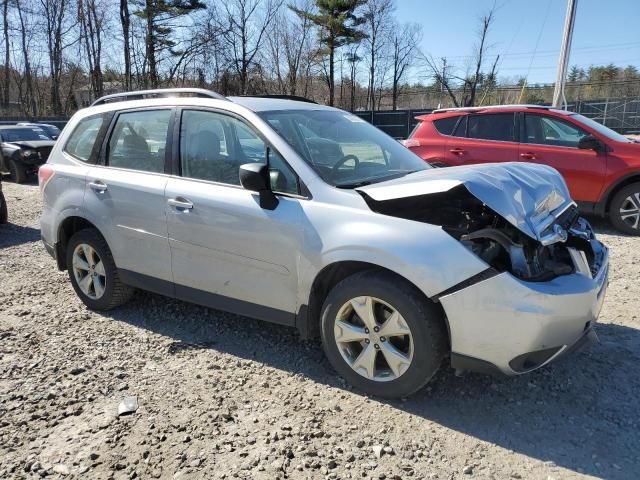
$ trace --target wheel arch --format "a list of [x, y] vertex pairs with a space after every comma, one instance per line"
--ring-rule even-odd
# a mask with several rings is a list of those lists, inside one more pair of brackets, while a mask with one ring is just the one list
[[603, 196], [603, 200], [597, 205], [595, 214], [605, 217], [609, 212], [611, 203], [616, 194], [622, 189], [629, 185], [636, 183], [640, 183], [640, 172], [635, 172], [626, 175], [616, 180], [616, 182], [608, 188]]
[[341, 281], [354, 274], [368, 270], [384, 272], [396, 278], [416, 291], [414, 292], [438, 308], [447, 331], [447, 339], [450, 347], [450, 329], [444, 310], [439, 302], [434, 302], [410, 280], [394, 271], [380, 265], [363, 261], [337, 261], [327, 265], [319, 271], [312, 282], [307, 303], [301, 307], [297, 315], [296, 324], [303, 338], [314, 338], [319, 336], [322, 306], [331, 289]]
[[90, 221], [83, 217], [75, 215], [71, 215], [63, 220], [58, 227], [57, 236], [57, 241], [55, 245], [56, 251], [56, 257], [57, 265], [59, 270], [66, 270], [67, 266], [65, 261], [66, 257], [66, 251], [68, 243], [71, 237], [77, 232], [84, 229], [95, 229], [104, 237], [98, 228]]

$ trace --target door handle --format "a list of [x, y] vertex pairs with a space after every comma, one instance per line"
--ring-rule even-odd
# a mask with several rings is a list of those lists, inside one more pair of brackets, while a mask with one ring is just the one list
[[521, 153], [520, 156], [521, 158], [529, 160], [531, 159], [535, 159], [537, 158], [535, 153], [529, 152], [525, 152], [527, 153]]
[[106, 184], [99, 180], [95, 180], [95, 181], [89, 183], [89, 187], [93, 190], [98, 193], [102, 193], [108, 189], [106, 188], [108, 188]]
[[177, 197], [177, 198], [170, 199], [167, 201], [168, 205], [169, 205], [177, 209], [186, 210], [194, 209], [192, 208], [194, 207], [193, 203], [188, 200], [181, 197]]
[[454, 149], [450, 149], [450, 152], [456, 155], [462, 155], [466, 153], [467, 152], [463, 149], [459, 148], [452, 148]]

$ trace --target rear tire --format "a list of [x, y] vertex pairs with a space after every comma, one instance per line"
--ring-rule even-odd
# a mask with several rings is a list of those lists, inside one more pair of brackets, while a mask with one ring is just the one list
[[9, 163], [10, 178], [16, 183], [21, 184], [25, 182], [27, 178], [26, 168], [14, 160], [10, 158]]
[[7, 223], [8, 219], [8, 212], [6, 203], [5, 198], [2, 191], [0, 191], [0, 224], [4, 224]]
[[626, 186], [616, 193], [611, 202], [609, 209], [609, 217], [611, 222], [615, 228], [625, 233], [632, 235], [640, 235], [640, 182]]
[[[406, 397], [423, 387], [438, 370], [448, 350], [446, 330], [441, 312], [412, 285], [389, 273], [372, 270], [355, 274], [338, 283], [330, 292], [323, 306], [321, 321], [321, 334], [324, 351], [335, 370], [358, 389], [372, 395], [389, 398]], [[362, 319], [367, 316], [373, 318], [373, 322]]]
[[86, 306], [93, 310], [104, 311], [113, 309], [126, 303], [134, 294], [135, 290], [121, 281], [110, 250], [102, 235], [95, 229], [84, 229], [75, 233], [70, 239], [66, 249], [66, 265], [72, 285], [77, 294]]

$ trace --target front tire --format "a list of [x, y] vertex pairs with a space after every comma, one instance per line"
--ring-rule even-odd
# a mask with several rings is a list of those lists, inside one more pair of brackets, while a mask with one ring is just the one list
[[9, 159], [9, 165], [10, 177], [15, 183], [20, 184], [24, 183], [27, 179], [27, 175], [25, 166], [19, 163], [12, 159]]
[[616, 229], [631, 235], [640, 235], [640, 182], [625, 186], [613, 198], [610, 205], [609, 212], [610, 221]]
[[357, 388], [369, 394], [389, 398], [406, 397], [423, 387], [437, 371], [447, 351], [447, 337], [442, 316], [438, 309], [412, 285], [389, 273], [371, 270], [355, 274], [338, 283], [330, 292], [323, 306], [321, 321], [321, 334], [324, 351], [335, 370]]
[[100, 233], [94, 229], [85, 229], [77, 232], [70, 238], [66, 251], [66, 265], [72, 285], [77, 294], [86, 306], [93, 310], [103, 311], [110, 310], [124, 304], [130, 299], [134, 292], [133, 288], [121, 282], [118, 272], [108, 245]]

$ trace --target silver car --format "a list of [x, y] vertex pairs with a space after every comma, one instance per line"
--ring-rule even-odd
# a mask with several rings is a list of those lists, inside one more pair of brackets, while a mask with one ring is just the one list
[[597, 338], [593, 331], [607, 288], [608, 253], [578, 212], [559, 173], [549, 167], [524, 163], [488, 164], [435, 170], [389, 136], [350, 113], [313, 103], [279, 98], [225, 97], [203, 90], [172, 89], [106, 96], [72, 117], [38, 175], [45, 202], [40, 226], [44, 243], [61, 270], [67, 269], [75, 291], [90, 309], [109, 310], [128, 301], [136, 288], [231, 312], [298, 328], [303, 337], [320, 336], [327, 357], [338, 372], [363, 392], [386, 397], [405, 397], [425, 385], [446, 359], [456, 369], [516, 375], [534, 370]]

